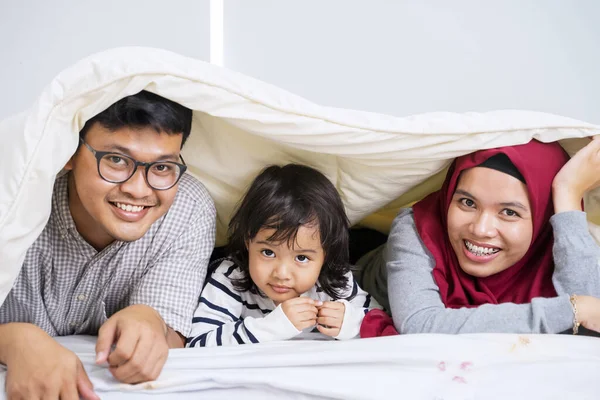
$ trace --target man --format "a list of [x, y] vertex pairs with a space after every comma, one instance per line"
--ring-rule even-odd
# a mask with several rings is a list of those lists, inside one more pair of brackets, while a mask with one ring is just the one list
[[143, 91], [119, 101], [87, 122], [80, 133], [80, 146], [65, 167], [66, 174], [57, 178], [54, 188], [50, 218], [46, 227], [28, 251], [19, 276], [0, 310], [0, 362], [7, 365], [6, 389], [9, 398], [36, 399], [97, 399], [96, 395], [79, 359], [70, 351], [58, 344], [51, 336], [82, 334], [97, 334], [97, 364], [107, 363], [115, 378], [126, 383], [137, 383], [157, 378], [166, 360], [169, 347], [182, 347], [191, 326], [192, 317], [206, 272], [206, 267], [214, 244], [216, 213], [212, 200], [203, 185], [185, 172], [186, 168], [179, 152], [190, 133], [192, 111], [160, 96]]

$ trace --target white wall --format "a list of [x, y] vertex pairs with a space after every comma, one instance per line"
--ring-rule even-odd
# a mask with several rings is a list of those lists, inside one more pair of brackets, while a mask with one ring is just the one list
[[[399, 116], [428, 111], [480, 111], [510, 108], [541, 110], [600, 124], [600, 3], [596, 0], [504, 0], [500, 1], [454, 0], [224, 0], [224, 65], [281, 87], [321, 104], [380, 112]], [[139, 45], [159, 47], [209, 61], [209, 0], [106, 0], [93, 2], [77, 0], [0, 0], [0, 119], [29, 107], [43, 88], [59, 71], [88, 54], [114, 46]]]
[[492, 1], [470, 0], [422, 0], [418, 1], [366, 0], [225, 0], [224, 66], [269, 82], [321, 104], [380, 112], [399, 116], [428, 111], [480, 111], [511, 108], [537, 110], [560, 114], [600, 124], [600, 3], [596, 0], [512, 0]]
[[36, 98], [57, 73], [87, 55], [112, 47], [132, 45], [159, 47], [204, 60], [209, 60], [209, 0], [105, 0], [92, 2], [84, 0], [0, 0], [0, 119], [24, 110], [32, 105]]

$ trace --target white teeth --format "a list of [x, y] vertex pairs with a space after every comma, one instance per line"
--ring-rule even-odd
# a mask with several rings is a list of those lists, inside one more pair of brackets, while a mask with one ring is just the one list
[[477, 246], [466, 240], [464, 240], [464, 242], [468, 250], [472, 253], [478, 256], [489, 255], [494, 254], [500, 251], [500, 249]]
[[114, 203], [117, 207], [125, 211], [130, 212], [139, 212], [141, 211], [146, 207], [142, 206], [137, 206], [128, 204], [118, 203]]

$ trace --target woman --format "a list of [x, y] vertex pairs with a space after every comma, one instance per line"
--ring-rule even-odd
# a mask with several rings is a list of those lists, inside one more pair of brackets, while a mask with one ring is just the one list
[[594, 140], [570, 160], [558, 143], [546, 144], [534, 141], [524, 145], [479, 151], [456, 159], [448, 173], [442, 189], [430, 195], [410, 209], [402, 210], [394, 221], [387, 245], [387, 271], [389, 300], [395, 328], [401, 333], [457, 333], [478, 332], [557, 333], [572, 329], [576, 334], [580, 325], [593, 330], [600, 331], [600, 249], [589, 233], [586, 218], [581, 206], [582, 197], [588, 191], [600, 185], [600, 140]]

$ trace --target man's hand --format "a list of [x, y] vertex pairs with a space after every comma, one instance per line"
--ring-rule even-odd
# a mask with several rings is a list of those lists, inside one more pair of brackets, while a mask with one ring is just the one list
[[[96, 363], [108, 362], [112, 374], [119, 381], [132, 384], [154, 380], [158, 377], [167, 359], [169, 347], [167, 343], [168, 328], [158, 312], [149, 306], [139, 304], [130, 306], [118, 312], [106, 321], [99, 331], [96, 347]], [[114, 350], [110, 350], [114, 344]]]
[[317, 328], [320, 332], [328, 336], [334, 337], [339, 336], [343, 322], [345, 310], [345, 303], [333, 301], [327, 301], [319, 308], [317, 322], [318, 323]]
[[282, 310], [290, 321], [298, 331], [314, 326], [316, 323], [317, 312], [316, 301], [306, 297], [297, 297], [285, 301], [281, 304]]
[[77, 400], [81, 398], [88, 400], [100, 400], [93, 390], [93, 386], [86, 373], [79, 358], [73, 353], [59, 344], [43, 330], [32, 324], [18, 323], [8, 323], [0, 326], [1, 344], [0, 352], [2, 361], [7, 365], [6, 386], [6, 392], [9, 400], [22, 399], [46, 399]]
[[167, 338], [168, 347], [171, 349], [176, 348], [181, 348], [185, 347], [186, 338], [178, 332], [169, 327], [168, 329]]

